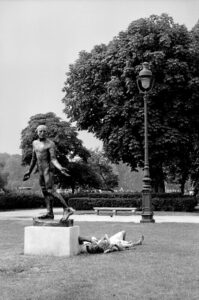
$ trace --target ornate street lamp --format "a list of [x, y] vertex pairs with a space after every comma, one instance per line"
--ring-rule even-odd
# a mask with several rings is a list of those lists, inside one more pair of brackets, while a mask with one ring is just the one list
[[148, 127], [147, 112], [147, 108], [148, 92], [152, 89], [153, 83], [153, 79], [152, 72], [151, 72], [148, 67], [150, 65], [146, 62], [143, 63], [143, 68], [139, 73], [139, 75], [137, 81], [137, 85], [140, 92], [144, 94], [143, 98], [144, 100], [144, 175], [143, 180], [142, 201], [142, 218], [140, 222], [143, 223], [154, 223], [155, 221], [153, 218], [152, 204], [151, 197], [151, 181], [149, 169], [148, 148]]

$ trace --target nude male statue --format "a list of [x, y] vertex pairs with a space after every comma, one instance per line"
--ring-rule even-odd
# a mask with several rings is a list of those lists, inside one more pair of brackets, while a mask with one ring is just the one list
[[63, 218], [60, 220], [63, 222], [68, 220], [69, 216], [73, 214], [74, 210], [75, 209], [69, 208], [61, 194], [57, 193], [54, 188], [53, 183], [53, 173], [51, 168], [51, 164], [55, 166], [59, 170], [66, 176], [71, 176], [67, 173], [67, 169], [62, 167], [58, 161], [56, 157], [55, 150], [55, 146], [54, 142], [47, 138], [47, 127], [44, 125], [39, 125], [36, 130], [38, 135], [38, 139], [33, 141], [33, 148], [32, 159], [30, 164], [29, 171], [25, 173], [23, 180], [28, 180], [36, 164], [39, 172], [39, 182], [45, 199], [47, 211], [45, 215], [38, 217], [38, 219], [54, 219], [53, 208], [53, 198], [58, 198], [63, 206]]

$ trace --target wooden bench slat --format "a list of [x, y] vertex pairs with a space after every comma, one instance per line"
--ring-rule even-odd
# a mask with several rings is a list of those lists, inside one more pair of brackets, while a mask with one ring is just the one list
[[118, 211], [132, 211], [134, 214], [137, 209], [136, 207], [94, 207], [95, 212], [98, 214], [99, 214], [99, 211], [112, 211], [116, 216], [117, 212]]
[[105, 210], [110, 210], [114, 209], [123, 210], [127, 210], [136, 209], [136, 207], [94, 207], [94, 209]]

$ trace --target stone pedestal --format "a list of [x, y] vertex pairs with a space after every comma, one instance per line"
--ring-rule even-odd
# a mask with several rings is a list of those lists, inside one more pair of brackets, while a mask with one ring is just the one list
[[79, 245], [78, 241], [79, 233], [79, 226], [67, 227], [40, 226], [26, 226], [24, 234], [24, 254], [35, 255], [40, 255], [63, 256], [68, 256], [77, 255], [79, 252]]

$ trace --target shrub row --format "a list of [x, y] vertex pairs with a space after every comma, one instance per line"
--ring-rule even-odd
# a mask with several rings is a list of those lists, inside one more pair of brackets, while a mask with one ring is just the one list
[[159, 197], [155, 196], [157, 197], [152, 198], [152, 201], [153, 209], [157, 211], [176, 211], [193, 212], [195, 207], [197, 204], [197, 200], [195, 197], [191, 196], [173, 197], [174, 198], [164, 197]]
[[[140, 193], [134, 196], [136, 197], [126, 198], [98, 198], [82, 197], [70, 198], [69, 205], [73, 207], [77, 210], [91, 210], [94, 206], [101, 207], [137, 207], [138, 211], [142, 209], [142, 198]], [[166, 197], [162, 196], [152, 196], [152, 204], [153, 210], [158, 211], [177, 211], [192, 212], [197, 204], [196, 198], [192, 196], [171, 196], [169, 197], [166, 193]]]
[[[128, 193], [96, 194], [92, 193], [90, 194], [83, 194], [69, 195], [69, 205], [73, 207], [77, 210], [92, 210], [94, 206], [104, 207], [102, 206], [115, 207], [137, 207], [138, 210], [141, 210], [142, 204], [142, 198], [141, 193]], [[180, 194], [153, 194], [152, 197], [152, 206], [155, 211], [179, 211], [192, 212], [197, 204], [197, 199], [192, 196], [180, 196]], [[35, 194], [26, 192], [22, 193], [7, 193], [4, 195], [0, 195], [0, 210], [19, 209], [25, 209], [45, 207], [45, 202], [43, 196], [40, 194]], [[56, 207], [60, 207], [61, 205], [60, 201], [56, 200], [53, 205]], [[68, 200], [68, 196], [63, 195], [66, 200]]]
[[137, 207], [139, 210], [141, 207], [141, 197], [139, 196], [136, 197], [127, 199], [117, 198], [86, 198], [88, 197], [80, 198], [78, 197], [69, 199], [69, 205], [76, 209], [77, 210], [92, 210], [94, 206], [103, 207]]
[[0, 195], [0, 210], [20, 209], [27, 209], [44, 207], [45, 205], [44, 199], [43, 199], [42, 195], [38, 194], [25, 192], [23, 193], [19, 192], [19, 193], [12, 192], [11, 194], [10, 192], [3, 195]]
[[84, 197], [89, 198], [106, 198], [110, 199], [117, 198], [123, 198], [121, 199], [128, 198], [134, 198], [139, 196], [140, 198], [140, 193], [128, 193], [122, 192], [124, 193], [118, 192], [113, 193], [109, 192], [111, 193], [84, 193], [72, 194], [71, 193], [70, 198], [80, 198]]
[[[133, 193], [134, 192], [126, 192], [102, 193], [95, 193], [84, 192], [76, 194], [72, 194], [71, 193], [70, 198], [107, 198], [123, 198], [121, 199], [128, 198], [132, 198], [141, 197], [141, 193], [137, 192]], [[152, 197], [157, 197], [155, 196], [166, 198], [176, 198], [181, 197], [181, 193], [161, 193], [155, 194], [156, 193], [152, 194]]]

